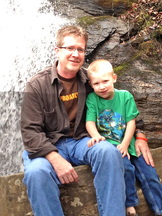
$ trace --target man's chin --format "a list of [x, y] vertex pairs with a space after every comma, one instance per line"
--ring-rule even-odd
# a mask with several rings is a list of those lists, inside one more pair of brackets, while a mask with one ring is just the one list
[[75, 64], [71, 65], [68, 67], [69, 71], [74, 72], [78, 72], [79, 68], [80, 70], [81, 65], [79, 64], [73, 65]]

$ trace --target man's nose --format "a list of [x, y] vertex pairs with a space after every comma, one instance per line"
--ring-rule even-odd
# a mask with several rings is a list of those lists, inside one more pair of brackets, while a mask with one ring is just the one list
[[74, 56], [79, 56], [79, 53], [77, 49], [75, 49], [72, 54]]

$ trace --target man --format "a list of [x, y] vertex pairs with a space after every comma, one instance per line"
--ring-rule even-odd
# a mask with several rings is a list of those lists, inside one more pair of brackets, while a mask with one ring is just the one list
[[[64, 216], [59, 197], [59, 185], [78, 181], [78, 176], [72, 165], [79, 165], [86, 164], [91, 166], [94, 177], [94, 185], [96, 190], [96, 194], [99, 214], [101, 216], [112, 216], [116, 215], [125, 216], [125, 195], [124, 174], [121, 154], [116, 148], [106, 141], [100, 142], [100, 145], [96, 145], [90, 148], [87, 145], [89, 138], [85, 128], [85, 102], [87, 94], [91, 91], [85, 71], [81, 67], [84, 61], [85, 51], [87, 45], [88, 35], [83, 29], [77, 26], [65, 26], [58, 31], [56, 38], [56, 46], [55, 50], [58, 59], [53, 66], [47, 68], [30, 79], [26, 86], [22, 107], [21, 124], [22, 137], [26, 149], [23, 153], [24, 169], [24, 182], [27, 186], [28, 196], [35, 216]], [[143, 146], [138, 145], [139, 153], [143, 148]], [[148, 151], [147, 145], [145, 145], [145, 152]]]

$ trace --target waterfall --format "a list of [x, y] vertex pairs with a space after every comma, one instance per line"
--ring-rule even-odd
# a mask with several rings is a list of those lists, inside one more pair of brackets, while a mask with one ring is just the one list
[[23, 171], [21, 156], [23, 149], [23, 145], [20, 130], [20, 116], [22, 96], [26, 82], [32, 75], [46, 66], [51, 64], [54, 60], [54, 34], [61, 25], [70, 22], [55, 13], [53, 4], [46, 0], [1, 0], [0, 3], [0, 12], [1, 16], [0, 23], [0, 54], [1, 58], [0, 81], [0, 166], [0, 175], [7, 175]]

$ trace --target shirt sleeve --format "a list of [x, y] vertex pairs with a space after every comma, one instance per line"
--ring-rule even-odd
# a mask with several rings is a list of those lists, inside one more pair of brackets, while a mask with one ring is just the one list
[[25, 148], [29, 153], [29, 158], [34, 158], [44, 156], [49, 153], [53, 151], [57, 151], [56, 147], [51, 143], [49, 139], [46, 135], [44, 131], [44, 110], [41, 104], [42, 104], [42, 99], [40, 93], [39, 93], [34, 89], [30, 83], [27, 83], [23, 99], [21, 113], [21, 132], [23, 141]]
[[125, 104], [126, 110], [125, 108], [126, 116], [126, 122], [127, 122], [135, 118], [139, 115], [139, 110], [138, 112], [137, 106], [134, 99], [133, 95], [129, 92], [126, 92], [126, 99]]
[[96, 111], [95, 104], [96, 104], [94, 98], [95, 100], [94, 95], [94, 93], [90, 93], [87, 97], [86, 102], [86, 108], [87, 106], [86, 115], [86, 121], [91, 121], [96, 122], [96, 118], [97, 114], [96, 115], [97, 109]]

